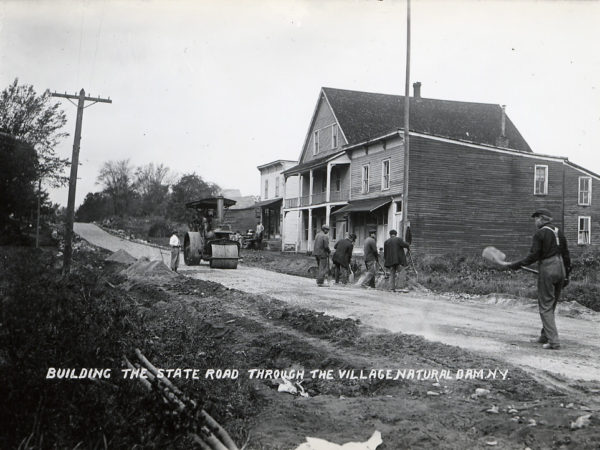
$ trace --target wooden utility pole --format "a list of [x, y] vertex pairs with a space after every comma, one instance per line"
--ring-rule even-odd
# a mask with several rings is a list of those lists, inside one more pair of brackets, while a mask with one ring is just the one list
[[410, 11], [410, 0], [407, 0], [407, 35], [406, 58], [405, 88], [404, 109], [404, 177], [403, 182], [402, 205], [403, 231], [403, 237], [406, 238], [408, 226], [409, 226], [408, 213], [408, 200], [409, 178], [409, 114], [410, 110], [409, 106], [410, 98], [410, 42], [411, 34]]
[[67, 211], [65, 230], [64, 258], [63, 267], [63, 276], [67, 276], [70, 272], [70, 268], [72, 253], [72, 240], [74, 216], [75, 197], [80, 145], [83, 114], [85, 101], [92, 101], [93, 103], [87, 106], [100, 102], [107, 103], [112, 103], [112, 100], [92, 97], [86, 97], [84, 89], [81, 89], [79, 95], [73, 95], [57, 93], [52, 93], [52, 97], [59, 97], [69, 99], [77, 99], [77, 115], [70, 174]]

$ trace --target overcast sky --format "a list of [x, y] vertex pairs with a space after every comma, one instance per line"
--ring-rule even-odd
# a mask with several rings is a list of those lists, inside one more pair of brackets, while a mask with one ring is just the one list
[[[84, 112], [77, 200], [78, 205], [87, 192], [101, 190], [95, 183], [99, 168], [104, 161], [129, 158], [134, 167], [152, 162], [165, 164], [178, 174], [194, 172], [224, 188], [239, 188], [244, 195], [259, 194], [259, 173], [255, 166], [277, 159], [298, 159], [321, 86], [404, 95], [406, 28], [406, 1], [326, 1], [322, 0], [188, 1], [0, 1], [0, 89], [18, 77], [21, 84], [32, 84], [39, 93], [46, 89], [74, 94], [82, 88], [91, 96], [111, 97], [113, 104], [94, 104]], [[507, 113], [535, 152], [563, 156], [600, 174], [600, 1], [445, 1], [413, 0], [411, 82], [422, 81], [422, 97], [508, 105]], [[57, 150], [62, 156], [71, 157], [76, 107], [62, 99], [69, 120], [65, 130], [71, 134]], [[52, 200], [66, 205], [67, 189], [53, 191]]]

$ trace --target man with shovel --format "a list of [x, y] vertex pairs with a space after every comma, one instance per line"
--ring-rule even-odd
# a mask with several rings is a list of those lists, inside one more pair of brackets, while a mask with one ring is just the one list
[[343, 270], [342, 280], [343, 284], [346, 284], [348, 280], [348, 272], [351, 270], [350, 267], [354, 244], [356, 238], [356, 234], [350, 234], [344, 239], [339, 240], [334, 247], [335, 251], [332, 258], [334, 265], [334, 271], [335, 283], [339, 285], [340, 276]]
[[396, 284], [396, 274], [398, 273], [401, 277], [403, 286], [400, 287], [404, 290], [406, 277], [405, 268], [407, 265], [407, 261], [404, 249], [409, 247], [408, 243], [398, 236], [396, 230], [389, 230], [390, 238], [385, 241], [384, 246], [384, 266], [390, 270], [390, 291], [395, 292]]
[[366, 277], [361, 285], [362, 287], [369, 288], [375, 288], [375, 280], [377, 271], [377, 267], [379, 255], [375, 239], [376, 235], [376, 229], [369, 229], [369, 236], [364, 243], [364, 258], [367, 272]]
[[552, 224], [552, 216], [549, 210], [543, 208], [537, 210], [532, 214], [537, 228], [529, 254], [523, 259], [513, 263], [505, 262], [505, 266], [510, 269], [518, 269], [529, 265], [537, 261], [539, 266], [538, 285], [538, 301], [539, 311], [543, 327], [540, 336], [534, 342], [542, 344], [544, 349], [560, 349], [560, 344], [555, 319], [555, 309], [563, 287], [568, 283], [568, 278], [571, 268], [571, 262], [566, 240], [562, 232]]
[[322, 231], [317, 234], [314, 241], [313, 252], [317, 262], [318, 267], [317, 282], [317, 286], [324, 286], [324, 279], [329, 269], [329, 256], [330, 252], [329, 243], [329, 239], [327, 235], [329, 231], [329, 226], [325, 224], [321, 228]]

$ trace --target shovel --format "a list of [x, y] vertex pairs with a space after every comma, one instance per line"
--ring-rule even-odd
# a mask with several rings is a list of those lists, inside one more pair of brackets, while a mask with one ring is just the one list
[[[506, 255], [502, 252], [496, 248], [492, 246], [488, 246], [483, 250], [482, 255], [483, 258], [491, 262], [499, 265], [504, 266], [510, 264], [505, 261]], [[527, 267], [521, 267], [522, 270], [536, 274], [540, 273], [538, 271]]]
[[349, 264], [348, 268], [350, 273], [348, 277], [348, 281], [351, 285], [352, 284], [355, 282], [355, 275], [353, 271], [352, 270], [351, 264]]

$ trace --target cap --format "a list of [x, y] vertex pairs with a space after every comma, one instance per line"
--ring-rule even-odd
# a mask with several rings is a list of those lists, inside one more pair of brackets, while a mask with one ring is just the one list
[[389, 231], [389, 234], [392, 235], [397, 235], [397, 231], [393, 229]]
[[356, 234], [352, 233], [348, 236], [351, 240], [356, 240], [357, 237]]
[[369, 234], [374, 233], [376, 233], [377, 232], [375, 228], [370, 228], [368, 231]]
[[541, 209], [538, 209], [533, 213], [531, 217], [536, 217], [542, 215], [549, 217], [552, 217], [552, 213], [547, 209], [543, 208], [539, 208]]
[[327, 229], [328, 230], [330, 229], [329, 225], [322, 225], [321, 229], [323, 230]]

